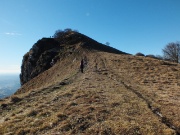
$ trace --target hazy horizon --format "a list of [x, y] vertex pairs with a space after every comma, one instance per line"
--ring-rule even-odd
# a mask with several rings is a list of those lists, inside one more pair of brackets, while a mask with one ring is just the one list
[[15, 74], [7, 74], [3, 73], [5, 74], [0, 74], [0, 99], [3, 98], [4, 98], [11, 95], [15, 92], [16, 92], [17, 89], [20, 88], [20, 82], [19, 75], [14, 73]]

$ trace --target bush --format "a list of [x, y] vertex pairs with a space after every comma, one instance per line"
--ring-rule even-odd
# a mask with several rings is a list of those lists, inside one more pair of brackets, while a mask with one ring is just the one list
[[149, 54], [150, 55], [146, 55], [146, 57], [155, 58], [156, 58], [155, 55]]
[[155, 57], [160, 60], [163, 60], [163, 57], [160, 55], [156, 55]]
[[17, 130], [16, 134], [19, 135], [24, 135], [30, 133], [30, 129], [25, 129], [21, 128]]
[[16, 103], [21, 101], [22, 99], [16, 96], [12, 96], [11, 98], [11, 102]]
[[30, 117], [36, 116], [38, 113], [37, 111], [33, 110], [31, 110], [28, 114], [27, 116]]
[[2, 108], [5, 108], [9, 105], [4, 103], [2, 104], [1, 105]]
[[146, 56], [142, 53], [139, 52], [134, 55], [136, 56]]

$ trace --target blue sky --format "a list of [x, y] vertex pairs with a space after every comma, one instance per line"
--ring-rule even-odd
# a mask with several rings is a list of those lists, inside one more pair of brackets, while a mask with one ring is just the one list
[[13, 73], [15, 72], [20, 73], [20, 68], [23, 56], [32, 46], [38, 40], [44, 37], [49, 37], [53, 35], [56, 30], [60, 29], [71, 28], [92, 38], [101, 43], [109, 42], [111, 46], [125, 52], [133, 54], [140, 52], [147, 54], [162, 55], [162, 48], [170, 42], [180, 41], [180, 0], [0, 0], [0, 67], [0, 73]]

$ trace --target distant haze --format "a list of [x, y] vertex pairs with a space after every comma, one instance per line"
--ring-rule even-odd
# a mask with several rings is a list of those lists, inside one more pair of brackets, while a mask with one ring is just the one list
[[0, 74], [0, 99], [1, 99], [8, 96], [12, 95], [20, 86], [19, 74]]

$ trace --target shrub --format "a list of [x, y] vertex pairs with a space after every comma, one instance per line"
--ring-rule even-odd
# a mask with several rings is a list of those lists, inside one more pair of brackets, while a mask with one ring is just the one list
[[9, 105], [4, 103], [2, 104], [1, 105], [2, 108], [5, 108]]
[[60, 122], [61, 121], [62, 121], [68, 118], [67, 116], [61, 113], [58, 113], [57, 116]]
[[155, 57], [160, 60], [163, 60], [163, 57], [160, 55], [156, 55]]
[[39, 113], [37, 111], [33, 110], [29, 112], [27, 116], [30, 117], [35, 116]]
[[11, 98], [11, 102], [16, 103], [21, 101], [22, 99], [16, 96], [12, 96]]
[[30, 133], [30, 129], [25, 129], [21, 128], [17, 130], [16, 134], [19, 135], [24, 135]]
[[150, 55], [146, 55], [146, 57], [155, 58], [156, 58], [155, 55], [149, 54]]
[[142, 53], [139, 52], [134, 55], [136, 56], [146, 56]]

